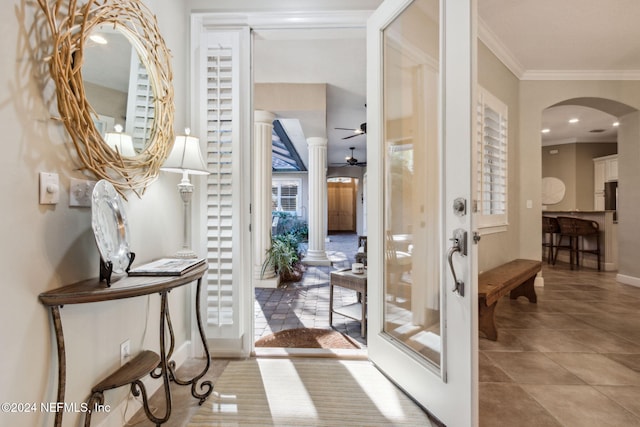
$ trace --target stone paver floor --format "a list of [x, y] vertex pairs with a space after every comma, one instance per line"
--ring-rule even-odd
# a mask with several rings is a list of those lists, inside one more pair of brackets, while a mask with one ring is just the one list
[[[329, 267], [307, 266], [303, 277], [300, 282], [289, 283], [279, 289], [255, 288], [255, 339], [283, 330], [305, 327], [314, 328], [331, 329], [329, 322], [329, 281], [330, 271], [337, 269], [350, 267], [353, 262], [357, 249], [357, 234], [337, 234], [329, 236], [330, 241], [326, 243], [327, 254], [333, 265]], [[333, 315], [333, 329], [348, 335], [365, 347], [367, 340], [360, 335], [360, 323], [337, 314]], [[357, 296], [355, 291], [338, 287], [334, 287], [334, 305], [339, 306], [356, 302]]]

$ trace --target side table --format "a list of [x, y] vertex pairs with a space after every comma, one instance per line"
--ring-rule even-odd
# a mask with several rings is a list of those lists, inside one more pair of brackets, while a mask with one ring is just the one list
[[[349, 269], [344, 269], [330, 272], [330, 290], [329, 313], [329, 322], [331, 327], [333, 319], [333, 312], [349, 318], [359, 321], [361, 324], [361, 336], [366, 337], [367, 289], [367, 272], [360, 274], [355, 274]], [[358, 302], [339, 307], [334, 307], [334, 286], [355, 290], [359, 295]]]
[[[210, 355], [202, 323], [199, 304], [202, 279], [209, 266], [205, 263], [179, 276], [128, 276], [113, 281], [110, 286], [96, 278], [83, 281], [46, 292], [39, 295], [40, 302], [50, 309], [56, 337], [58, 357], [58, 381], [57, 402], [65, 402], [66, 369], [65, 341], [60, 313], [60, 308], [68, 304], [94, 303], [141, 296], [158, 293], [161, 297], [159, 338], [160, 342], [160, 354], [150, 351], [143, 351], [130, 362], [124, 365], [92, 388], [89, 400], [89, 410], [85, 419], [85, 426], [90, 426], [92, 405], [103, 402], [103, 391], [130, 384], [132, 394], [137, 396], [142, 394], [144, 410], [148, 418], [158, 426], [166, 422], [171, 414], [171, 392], [169, 386], [170, 380], [180, 385], [191, 385], [191, 395], [202, 404], [209, 396], [213, 390], [213, 384], [209, 381], [203, 381], [198, 384], [210, 367]], [[206, 354], [206, 365], [200, 373], [191, 379], [181, 379], [177, 376], [174, 363], [171, 359], [174, 348], [174, 334], [169, 313], [168, 294], [172, 289], [189, 284], [197, 280], [195, 303], [196, 317], [200, 336]], [[165, 397], [165, 412], [163, 416], [156, 416], [150, 410], [146, 389], [140, 379], [148, 374], [155, 378], [162, 378]], [[55, 416], [54, 427], [61, 427], [63, 411], [58, 411]], [[168, 331], [169, 337], [168, 349], [165, 340]]]

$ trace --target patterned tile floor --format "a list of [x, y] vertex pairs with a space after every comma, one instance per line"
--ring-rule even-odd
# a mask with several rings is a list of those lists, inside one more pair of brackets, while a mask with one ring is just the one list
[[[255, 340], [278, 331], [303, 327], [330, 329], [329, 320], [329, 281], [330, 271], [337, 269], [350, 267], [354, 260], [357, 249], [357, 234], [336, 234], [329, 236], [330, 241], [326, 243], [327, 254], [334, 266], [328, 267], [307, 266], [301, 282], [289, 283], [284, 287], [276, 289], [260, 288], [255, 288]], [[333, 321], [333, 329], [344, 333], [353, 338], [365, 348], [366, 340], [360, 335], [360, 322], [335, 314]], [[355, 291], [336, 287], [334, 291], [334, 305], [339, 306], [356, 302], [357, 297]]]

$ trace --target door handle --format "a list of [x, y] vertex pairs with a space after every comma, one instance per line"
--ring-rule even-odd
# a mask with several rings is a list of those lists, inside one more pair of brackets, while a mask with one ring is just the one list
[[460, 296], [464, 297], [464, 281], [458, 279], [455, 270], [453, 263], [453, 256], [457, 251], [462, 256], [467, 256], [467, 232], [461, 228], [454, 230], [453, 236], [450, 240], [453, 242], [451, 247], [448, 252], [448, 262], [455, 284], [454, 288], [452, 291], [459, 294]]

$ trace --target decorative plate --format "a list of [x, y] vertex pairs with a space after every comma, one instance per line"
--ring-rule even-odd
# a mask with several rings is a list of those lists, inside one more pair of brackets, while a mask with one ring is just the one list
[[92, 226], [97, 244], [102, 260], [106, 263], [111, 262], [113, 273], [124, 273], [129, 266], [130, 260], [129, 231], [123, 201], [111, 183], [105, 180], [99, 180], [92, 191]]
[[565, 195], [566, 190], [565, 185], [562, 180], [554, 177], [543, 177], [542, 180], [542, 205], [550, 205], [560, 203], [563, 199]]

